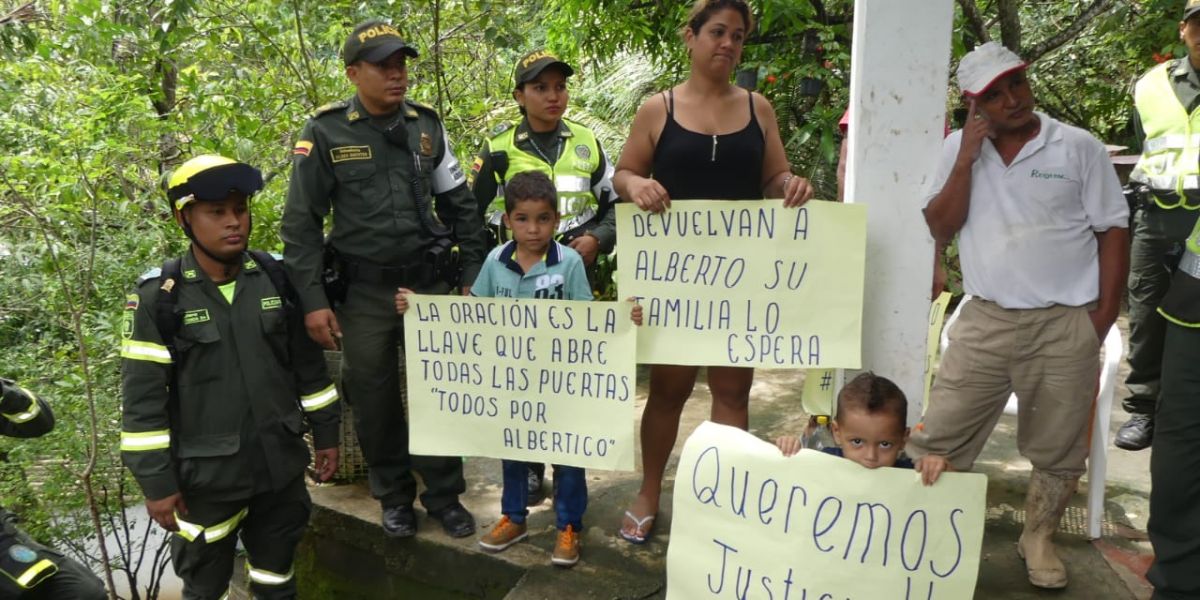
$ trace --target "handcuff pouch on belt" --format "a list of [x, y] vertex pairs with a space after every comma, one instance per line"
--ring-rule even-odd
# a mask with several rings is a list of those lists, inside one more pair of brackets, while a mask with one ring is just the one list
[[335, 308], [345, 301], [348, 290], [348, 280], [344, 261], [339, 251], [335, 248], [330, 239], [326, 238], [323, 247], [323, 264], [321, 278], [325, 294], [330, 308]]
[[53, 576], [59, 570], [52, 556], [41, 547], [27, 545], [7, 528], [0, 532], [0, 597], [5, 598], [18, 597]]

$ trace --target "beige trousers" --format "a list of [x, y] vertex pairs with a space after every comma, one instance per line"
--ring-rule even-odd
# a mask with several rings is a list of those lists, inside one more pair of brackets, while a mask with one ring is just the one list
[[1100, 341], [1088, 315], [1089, 307], [1054, 306], [1041, 309], [1006, 309], [988, 300], [970, 299], [949, 331], [949, 343], [936, 375], [926, 412], [906, 449], [914, 459], [930, 453], [946, 456], [956, 470], [970, 470], [1000, 417], [1011, 393], [1015, 393], [1019, 403], [1017, 442], [1020, 454], [1029, 459], [1035, 468], [1060, 477], [1078, 477], [1084, 473], [1089, 444], [1089, 429], [1098, 381]]

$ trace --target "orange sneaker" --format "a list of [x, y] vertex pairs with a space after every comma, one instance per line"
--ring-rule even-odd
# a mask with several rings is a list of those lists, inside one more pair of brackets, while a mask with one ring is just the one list
[[503, 516], [493, 529], [479, 540], [479, 544], [483, 549], [493, 552], [498, 552], [504, 550], [527, 537], [527, 529], [524, 523], [519, 524], [511, 521], [508, 516]]
[[579, 535], [570, 524], [563, 530], [559, 531], [556, 544], [552, 556], [552, 564], [564, 567], [570, 567], [576, 564], [580, 558], [580, 544]]

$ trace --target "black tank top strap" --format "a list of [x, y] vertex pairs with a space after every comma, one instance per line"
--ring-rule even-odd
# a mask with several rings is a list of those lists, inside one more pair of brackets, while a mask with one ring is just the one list
[[673, 93], [673, 89], [669, 89], [666, 93], [667, 115], [669, 119], [673, 120], [674, 104]]

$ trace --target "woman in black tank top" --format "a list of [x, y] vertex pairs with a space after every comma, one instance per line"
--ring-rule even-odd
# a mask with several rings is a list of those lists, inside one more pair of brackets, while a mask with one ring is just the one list
[[[732, 86], [731, 77], [741, 55], [744, 38], [753, 26], [746, 0], [696, 0], [683, 35], [691, 61], [690, 77], [677, 87], [651, 98], [639, 109], [617, 167], [614, 185], [620, 197], [650, 212], [667, 210], [673, 200], [783, 198], [786, 207], [799, 207], [813, 195], [807, 179], [791, 175], [772, 106], [763, 97]], [[695, 385], [699, 366], [651, 365], [649, 398], [641, 422], [643, 481], [637, 497], [623, 519], [620, 535], [632, 543], [643, 543], [652, 530], [658, 509], [665, 466], [676, 440], [681, 412]], [[748, 425], [748, 402], [754, 369], [711, 365], [706, 371], [713, 400], [712, 421], [745, 429]]]

